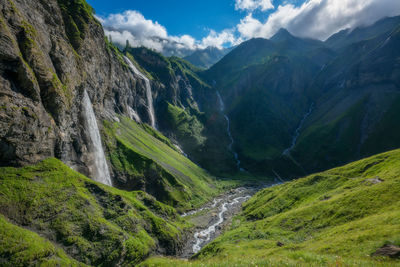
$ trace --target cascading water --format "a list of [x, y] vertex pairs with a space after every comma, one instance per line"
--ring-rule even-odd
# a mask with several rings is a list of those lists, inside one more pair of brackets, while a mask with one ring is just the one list
[[234, 140], [230, 130], [230, 121], [228, 116], [224, 113], [225, 107], [224, 103], [220, 94], [219, 91], [216, 91], [220, 107], [220, 110], [224, 117], [227, 123], [227, 133], [230, 140], [230, 144], [228, 146], [229, 151], [233, 154], [236, 162], [237, 167], [240, 171], [244, 171], [245, 170], [240, 167], [241, 164], [241, 161], [240, 161], [237, 153], [236, 152], [233, 148]]
[[149, 79], [137, 69], [135, 65], [132, 63], [130, 59], [124, 56], [124, 58], [129, 67], [133, 72], [135, 74], [141, 79], [145, 82], [146, 92], [147, 107], [149, 115], [150, 121], [150, 125], [154, 128], [156, 129], [156, 122], [154, 109], [153, 102], [151, 87]]
[[87, 136], [88, 141], [87, 146], [89, 157], [89, 170], [91, 175], [94, 180], [110, 186], [112, 186], [111, 179], [107, 163], [102, 145], [101, 139], [95, 115], [93, 109], [91, 101], [88, 94], [85, 89], [82, 101], [83, 116], [85, 124], [85, 129]]
[[[239, 188], [235, 190], [235, 194], [225, 200], [219, 208], [218, 214], [218, 218], [216, 222], [212, 224], [207, 228], [194, 234], [194, 243], [192, 247], [193, 253], [199, 252], [203, 246], [210, 242], [215, 235], [218, 227], [225, 221], [224, 214], [230, 209], [235, 206], [239, 206], [251, 197], [251, 195], [246, 195], [235, 197], [236, 194], [242, 194], [247, 190], [244, 188]], [[214, 199], [213, 204], [209, 207], [214, 208], [217, 204], [223, 200], [221, 199]], [[192, 213], [191, 215], [196, 213]]]
[[314, 108], [314, 103], [312, 103], [308, 111], [303, 117], [299, 125], [295, 131], [295, 133], [292, 139], [292, 142], [290, 147], [284, 150], [283, 155], [290, 155], [290, 151], [293, 149], [297, 142], [298, 138], [300, 135], [300, 131], [302, 128], [306, 120], [311, 114]]

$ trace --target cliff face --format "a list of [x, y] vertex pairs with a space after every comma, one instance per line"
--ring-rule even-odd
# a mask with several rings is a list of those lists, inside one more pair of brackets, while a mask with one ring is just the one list
[[[153, 114], [162, 125], [164, 119], [166, 103], [198, 110], [191, 84], [196, 80], [182, 79], [182, 75], [170, 75], [167, 80], [154, 77], [142, 67], [142, 63], [127, 53], [123, 54], [105, 38], [102, 26], [93, 15], [91, 7], [83, 0], [42, 0], [38, 1], [22, 0], [0, 0], [0, 166], [23, 166], [33, 164], [49, 157], [56, 157], [77, 171], [103, 183], [110, 184], [110, 176], [113, 185], [126, 190], [143, 190], [152, 194], [159, 200], [176, 206], [183, 197], [187, 206], [192, 198], [204, 201], [216, 190], [209, 188], [212, 177], [181, 155], [170, 141], [155, 130], [143, 125], [138, 130], [127, 129], [123, 132], [119, 127], [121, 122], [126, 122], [126, 117], [151, 125]], [[169, 186], [170, 180], [183, 181], [181, 185], [189, 190], [182, 196], [173, 192], [176, 188]], [[155, 153], [159, 140], [167, 143], [166, 154], [179, 160], [172, 160]], [[140, 143], [125, 143], [132, 137], [147, 143], [145, 148], [140, 147]], [[200, 179], [207, 181], [201, 191], [192, 187]], [[194, 176], [185, 172], [188, 167], [197, 169], [201, 175]], [[177, 129], [173, 127], [161, 127], [164, 132]], [[170, 71], [169, 66], [160, 66], [162, 71]], [[153, 101], [155, 111], [150, 112], [150, 105]], [[145, 54], [146, 60], [153, 60], [150, 54]], [[176, 163], [183, 162], [182, 166]]]
[[[118, 62], [118, 58], [107, 49], [101, 26], [93, 17], [90, 9], [85, 3], [78, 1], [66, 5], [56, 1], [22, 1], [5, 0], [0, 2], [1, 16], [0, 44], [2, 48], [0, 52], [1, 62], [0, 68], [2, 113], [1, 120], [1, 165], [21, 165], [30, 164], [51, 156], [56, 156], [69, 164], [78, 168], [85, 168], [81, 157], [86, 149], [82, 141], [83, 130], [79, 115], [81, 110], [80, 100], [85, 89], [89, 93], [97, 113], [105, 117], [110, 116], [132, 100], [136, 93], [135, 82], [128, 71]], [[79, 9], [79, 20], [75, 21], [71, 13]], [[121, 99], [122, 91], [128, 97]], [[77, 32], [71, 33], [74, 27]]]
[[1, 112], [0, 123], [1, 127], [0, 138], [0, 164], [17, 166], [31, 164], [48, 157], [54, 156], [61, 159], [69, 165], [86, 174], [90, 174], [85, 163], [84, 155], [86, 150], [81, 112], [81, 100], [85, 89], [88, 93], [99, 121], [103, 119], [113, 119], [116, 113], [129, 115], [128, 107], [143, 113], [145, 108], [145, 89], [143, 83], [134, 76], [115, 49], [105, 41], [102, 27], [92, 14], [91, 8], [83, 1], [41, 0], [43, 1], [4, 0], [0, 2], [0, 47], [0, 94]]

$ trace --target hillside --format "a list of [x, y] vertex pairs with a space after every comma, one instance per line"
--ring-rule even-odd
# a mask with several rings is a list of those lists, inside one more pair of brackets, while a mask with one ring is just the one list
[[373, 255], [384, 245], [400, 246], [400, 211], [398, 207], [400, 198], [398, 193], [400, 189], [400, 149], [355, 162], [348, 165], [312, 175], [290, 182], [264, 189], [244, 204], [242, 213], [233, 221], [231, 229], [207, 246], [189, 262], [173, 261], [163, 258], [154, 258], [145, 262], [142, 266], [166, 266], [172, 264], [179, 266], [250, 266], [262, 265], [287, 266], [400, 266], [399, 251], [396, 258]]
[[173, 254], [182, 247], [183, 232], [188, 226], [178, 215], [173, 208], [162, 204], [146, 193], [140, 192], [126, 192], [97, 183], [86, 177], [72, 170], [57, 159], [48, 159], [33, 166], [21, 168], [0, 168], [0, 219], [1, 229], [0, 262], [2, 266], [14, 266], [57, 265], [110, 265], [121, 264], [125, 266], [133, 266], [155, 251], [162, 251], [168, 254]]
[[142, 190], [147, 192], [154, 196], [161, 202], [168, 204], [181, 210], [190, 209], [203, 203], [221, 190], [221, 187], [217, 187], [218, 182], [209, 173], [192, 162], [176, 149], [172, 143], [160, 133], [145, 124], [140, 125], [126, 117], [120, 117], [120, 122], [108, 123], [105, 124], [106, 132], [106, 142], [110, 157], [110, 162], [115, 170], [117, 179], [115, 186], [122, 189], [129, 190]]

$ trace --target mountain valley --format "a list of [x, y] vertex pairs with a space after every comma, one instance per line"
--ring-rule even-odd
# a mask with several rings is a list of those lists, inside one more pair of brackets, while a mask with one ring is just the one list
[[373, 24], [339, 32], [323, 41], [299, 37], [282, 28], [269, 39], [254, 38], [225, 49], [210, 47], [183, 58], [167, 56], [147, 47], [117, 46], [105, 33], [99, 17], [85, 0], [0, 0], [0, 266], [400, 266], [400, 116], [400, 16], [384, 18]]

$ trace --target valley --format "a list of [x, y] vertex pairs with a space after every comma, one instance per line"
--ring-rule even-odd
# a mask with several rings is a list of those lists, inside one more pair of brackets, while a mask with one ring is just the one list
[[[0, 0], [0, 266], [400, 266], [400, 49], [400, 16], [384, 17], [370, 24], [342, 30], [322, 41], [295, 34], [283, 28], [266, 37], [247, 38], [229, 47], [199, 47], [183, 57], [171, 56], [174, 47], [168, 47], [169, 54], [124, 40], [125, 47], [114, 38], [116, 29], [106, 28], [106, 21], [84, 0]], [[164, 39], [152, 35], [148, 41], [172, 45], [167, 34]], [[188, 36], [173, 38], [175, 45]]]

